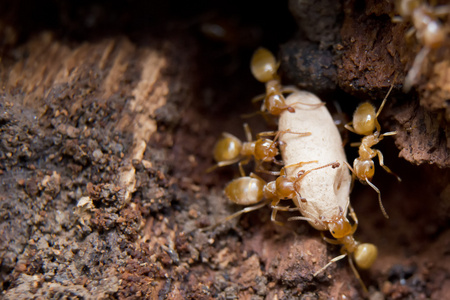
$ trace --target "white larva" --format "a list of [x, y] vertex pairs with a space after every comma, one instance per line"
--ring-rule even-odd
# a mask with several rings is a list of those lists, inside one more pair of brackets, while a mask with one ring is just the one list
[[[342, 140], [331, 116], [325, 106], [311, 107], [311, 104], [318, 104], [322, 101], [314, 94], [304, 91], [297, 91], [286, 98], [287, 105], [294, 104], [295, 112], [283, 111], [280, 116], [279, 123], [279, 130], [289, 130], [301, 132], [311, 132], [310, 136], [299, 137], [291, 134], [284, 134], [280, 137], [280, 141], [285, 144], [281, 147], [282, 158], [286, 166], [300, 162], [317, 160], [318, 163], [307, 164], [299, 168], [286, 168], [287, 176], [294, 176], [301, 170], [308, 170], [337, 161], [340, 165], [336, 168], [323, 168], [309, 173], [299, 183], [299, 195], [307, 201], [302, 201], [298, 195], [293, 200], [302, 214], [316, 230], [329, 230], [328, 224], [347, 214], [348, 209], [351, 178], [348, 168], [345, 163], [347, 159], [342, 146]], [[300, 103], [310, 104], [305, 105]]]

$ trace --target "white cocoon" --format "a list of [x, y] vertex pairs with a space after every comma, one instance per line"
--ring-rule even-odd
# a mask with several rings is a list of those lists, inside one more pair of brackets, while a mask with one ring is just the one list
[[280, 147], [285, 166], [298, 163], [317, 160], [319, 162], [307, 164], [301, 167], [286, 168], [287, 176], [296, 176], [300, 170], [310, 170], [336, 161], [341, 165], [333, 170], [331, 166], [313, 171], [307, 174], [300, 182], [298, 191], [302, 198], [306, 198], [306, 202], [302, 202], [298, 196], [293, 199], [303, 216], [310, 220], [309, 223], [318, 230], [328, 230], [328, 222], [338, 217], [341, 213], [346, 216], [349, 203], [349, 198], [351, 178], [348, 168], [345, 164], [346, 159], [340, 134], [330, 114], [325, 106], [308, 106], [299, 103], [314, 104], [320, 104], [321, 100], [313, 94], [305, 91], [299, 91], [290, 95], [286, 100], [286, 104], [295, 108], [295, 112], [283, 111], [279, 120], [279, 131], [288, 130], [295, 132], [311, 132], [310, 136], [301, 137], [293, 133], [283, 133], [279, 139], [285, 144]]

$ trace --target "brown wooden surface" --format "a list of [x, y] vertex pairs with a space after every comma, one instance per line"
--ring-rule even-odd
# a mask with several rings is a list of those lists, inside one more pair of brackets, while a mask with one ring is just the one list
[[[297, 22], [302, 27], [298, 31], [284, 4], [272, 6], [252, 1], [252, 12], [236, 5], [232, 11], [222, 4], [186, 8], [178, 2], [150, 7], [143, 2], [105, 6], [98, 4], [57, 4], [22, 1], [16, 5], [0, 3], [0, 81], [0, 267], [1, 297], [7, 299], [72, 298], [95, 299], [332, 299], [359, 299], [364, 295], [346, 260], [333, 265], [316, 278], [311, 275], [339, 253], [339, 248], [323, 243], [319, 233], [304, 222], [289, 222], [283, 227], [270, 223], [270, 209], [263, 209], [204, 232], [198, 229], [215, 223], [240, 208], [228, 203], [223, 194], [224, 185], [238, 174], [234, 165], [208, 174], [204, 172], [212, 163], [212, 146], [223, 130], [244, 138], [241, 115], [259, 109], [250, 105], [250, 99], [263, 91], [263, 86], [251, 77], [248, 66], [252, 51], [261, 44], [277, 51], [280, 44], [281, 72], [294, 83], [319, 92], [331, 108], [335, 99], [350, 116], [358, 102], [374, 99], [378, 105], [397, 73], [395, 90], [380, 118], [383, 131], [397, 130], [398, 134], [379, 143], [387, 165], [403, 178], [402, 184], [376, 164], [375, 184], [380, 188], [389, 219], [384, 219], [379, 209], [375, 191], [357, 183], [350, 198], [361, 223], [355, 237], [360, 241], [375, 243], [379, 248], [379, 258], [370, 270], [360, 272], [372, 299], [442, 299], [448, 294], [450, 189], [448, 183], [448, 113], [446, 67], [449, 57], [444, 50], [432, 54], [426, 71], [413, 92], [407, 96], [401, 93], [401, 83], [418, 48], [405, 48], [404, 32], [408, 24], [390, 24], [393, 6], [381, 6], [369, 0], [363, 5], [348, 0], [337, 7], [338, 15], [324, 17], [330, 4], [327, 0], [310, 3], [315, 10], [314, 20]], [[200, 25], [211, 20], [227, 23], [233, 39], [214, 41], [201, 34]], [[247, 119], [254, 133], [269, 129], [261, 117]], [[296, 71], [303, 57], [318, 58], [318, 64]], [[313, 89], [314, 80], [295, 82], [307, 72], [322, 83]], [[318, 28], [327, 28], [333, 26], [332, 32], [312, 39]], [[307, 27], [322, 14], [323, 26]], [[346, 147], [350, 161], [356, 156], [356, 148]]]

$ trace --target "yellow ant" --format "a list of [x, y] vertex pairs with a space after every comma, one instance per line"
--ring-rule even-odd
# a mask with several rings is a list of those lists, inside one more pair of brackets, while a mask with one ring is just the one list
[[361, 183], [367, 184], [373, 188], [378, 194], [379, 204], [383, 214], [387, 218], [389, 218], [383, 205], [381, 199], [381, 195], [380, 191], [371, 181], [374, 175], [375, 169], [373, 158], [378, 157], [380, 166], [384, 168], [389, 173], [393, 174], [400, 183], [401, 178], [384, 165], [384, 160], [382, 152], [376, 149], [372, 149], [373, 146], [377, 144], [386, 136], [391, 136], [397, 134], [397, 131], [388, 132], [381, 134], [381, 127], [377, 119], [384, 106], [389, 95], [393, 88], [393, 83], [377, 112], [374, 106], [368, 102], [363, 103], [358, 106], [353, 116], [353, 121], [345, 125], [345, 128], [352, 132], [361, 135], [365, 135], [360, 143], [352, 143], [351, 146], [358, 147], [359, 157], [354, 160], [353, 169], [347, 162], [346, 164], [352, 172], [352, 187], [355, 178], [358, 178]]
[[[256, 162], [256, 171], [277, 175], [278, 172], [267, 171], [262, 168], [262, 162], [272, 162], [278, 164], [283, 164], [275, 158], [279, 153], [278, 147], [281, 142], [277, 140], [281, 133], [288, 133], [297, 134], [301, 136], [308, 136], [312, 133], [307, 132], [303, 133], [297, 133], [289, 131], [274, 131], [262, 132], [257, 135], [257, 139], [253, 142], [251, 131], [247, 123], [243, 124], [248, 142], [243, 142], [232, 134], [227, 133], [223, 133], [223, 137], [218, 141], [214, 147], [213, 154], [215, 161], [218, 163], [206, 170], [210, 172], [218, 167], [221, 167], [233, 164], [239, 162], [239, 168], [242, 175], [244, 173], [241, 166], [248, 163], [253, 156]], [[262, 138], [266, 136], [275, 136], [273, 140]]]
[[[202, 229], [202, 231], [211, 230], [219, 225], [246, 213], [259, 209], [270, 203], [272, 211], [271, 217], [271, 221], [279, 225], [285, 225], [275, 219], [278, 211], [298, 211], [298, 207], [292, 208], [290, 207], [278, 206], [279, 202], [283, 200], [291, 199], [297, 195], [296, 186], [306, 175], [315, 170], [325, 168], [330, 166], [334, 168], [338, 167], [340, 163], [331, 163], [305, 171], [301, 170], [294, 176], [287, 176], [285, 172], [285, 168], [296, 167], [300, 167], [306, 164], [313, 163], [317, 163], [317, 161], [310, 161], [306, 162], [302, 162], [283, 167], [279, 173], [280, 176], [275, 180], [267, 183], [265, 180], [253, 173], [246, 177], [241, 168], [241, 177], [233, 180], [225, 187], [224, 192], [227, 198], [234, 203], [240, 205], [254, 205], [245, 208], [229, 216], [223, 220], [211, 226]], [[302, 201], [307, 201], [307, 200], [301, 197]]]
[[339, 215], [333, 221], [327, 221], [330, 232], [334, 239], [326, 237], [323, 232], [321, 232], [322, 238], [328, 243], [338, 245], [342, 245], [341, 250], [342, 254], [334, 258], [313, 275], [315, 277], [333, 263], [339, 261], [348, 255], [349, 263], [356, 277], [367, 294], [367, 289], [360, 276], [353, 262], [353, 260], [360, 269], [369, 269], [376, 260], [378, 253], [377, 247], [373, 244], [369, 243], [361, 243], [355, 240], [353, 236], [358, 226], [358, 220], [353, 208], [349, 206], [350, 213], [349, 214], [355, 223], [352, 226], [341, 210]]
[[[255, 51], [251, 59], [251, 72], [256, 79], [266, 85], [266, 91], [265, 95], [258, 96], [251, 100], [254, 102], [263, 101], [261, 108], [261, 113], [267, 112], [274, 116], [279, 116], [285, 109], [292, 113], [296, 110], [291, 106], [286, 104], [285, 98], [283, 94], [295, 92], [297, 89], [293, 87], [282, 87], [279, 77], [277, 73], [280, 63], [276, 61], [274, 55], [268, 50], [261, 47]], [[303, 104], [318, 107], [323, 105], [326, 103], [314, 104], [315, 105], [301, 103]], [[246, 116], [253, 115], [251, 114]]]
[[396, 11], [400, 14], [392, 19], [394, 22], [409, 21], [412, 23], [413, 27], [409, 29], [406, 35], [407, 38], [411, 36], [415, 33], [416, 38], [423, 47], [416, 56], [412, 66], [405, 79], [403, 90], [407, 93], [415, 83], [420, 72], [421, 67], [426, 57], [432, 49], [440, 48], [443, 44], [448, 33], [448, 31], [438, 18], [450, 13], [450, 5], [432, 6], [421, 0], [396, 0]]

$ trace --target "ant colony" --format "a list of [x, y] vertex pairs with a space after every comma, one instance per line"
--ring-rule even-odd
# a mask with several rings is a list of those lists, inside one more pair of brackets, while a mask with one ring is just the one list
[[[271, 220], [276, 224], [284, 224], [276, 219], [278, 212], [293, 212], [298, 215], [289, 218], [288, 221], [307, 221], [311, 226], [320, 231], [324, 241], [331, 244], [341, 245], [341, 254], [324, 266], [319, 266], [314, 276], [322, 272], [331, 264], [348, 256], [350, 266], [365, 292], [367, 290], [356, 269], [369, 269], [377, 258], [377, 247], [369, 243], [359, 243], [354, 237], [358, 224], [358, 219], [350, 203], [350, 193], [353, 182], [357, 179], [373, 188], [378, 194], [380, 207], [386, 218], [387, 214], [382, 204], [380, 191], [371, 181], [374, 174], [374, 165], [373, 158], [378, 157], [380, 165], [388, 172], [395, 175], [384, 163], [382, 153], [373, 147], [386, 136], [397, 134], [394, 132], [381, 133], [381, 128], [377, 119], [388, 97], [389, 92], [377, 112], [370, 103], [363, 103], [355, 112], [352, 121], [344, 127], [350, 131], [363, 137], [360, 143], [352, 144], [359, 147], [359, 157], [353, 162], [353, 167], [348, 163], [340, 134], [332, 117], [322, 101], [312, 93], [301, 91], [294, 87], [283, 87], [277, 72], [280, 64], [268, 49], [258, 48], [251, 59], [251, 72], [256, 79], [265, 84], [266, 94], [253, 98], [253, 102], [262, 101], [261, 109], [258, 114], [277, 118], [278, 130], [258, 133], [254, 141], [248, 124], [243, 124], [247, 141], [243, 142], [230, 133], [224, 133], [213, 148], [213, 157], [217, 163], [206, 171], [211, 173], [214, 169], [238, 163], [240, 176], [227, 184], [224, 190], [225, 197], [244, 208], [211, 226], [200, 229], [204, 231], [211, 230], [221, 224], [241, 215], [268, 205], [272, 209]], [[247, 175], [243, 168], [253, 159], [254, 163], [254, 171]], [[282, 200], [289, 200], [291, 205], [279, 205]]]

